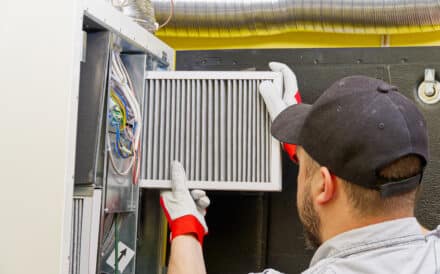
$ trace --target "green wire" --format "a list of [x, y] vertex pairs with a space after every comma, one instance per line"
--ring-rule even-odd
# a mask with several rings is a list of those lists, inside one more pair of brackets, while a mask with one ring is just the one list
[[118, 265], [119, 264], [118, 259], [119, 254], [118, 247], [119, 238], [118, 225], [118, 213], [115, 213], [115, 248], [114, 246], [115, 252], [115, 274], [119, 274]]

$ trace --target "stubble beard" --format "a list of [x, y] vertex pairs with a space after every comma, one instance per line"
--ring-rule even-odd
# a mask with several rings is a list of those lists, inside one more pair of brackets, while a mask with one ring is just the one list
[[303, 232], [304, 234], [306, 247], [313, 250], [318, 248], [322, 242], [320, 236], [320, 225], [321, 227], [320, 219], [318, 214], [314, 208], [311, 197], [311, 188], [310, 183], [304, 193], [302, 203], [299, 209], [299, 216], [303, 226]]

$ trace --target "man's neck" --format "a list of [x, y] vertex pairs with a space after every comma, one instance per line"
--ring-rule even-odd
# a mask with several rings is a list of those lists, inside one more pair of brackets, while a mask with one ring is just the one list
[[[323, 242], [324, 242], [338, 235], [351, 230], [361, 228], [367, 226], [384, 222], [389, 221], [410, 217], [414, 217], [414, 214], [405, 213], [407, 214], [397, 214], [385, 216], [361, 216], [342, 218], [340, 217], [329, 221], [327, 224], [323, 223], [321, 229], [322, 227], [321, 236]], [[421, 227], [422, 231], [428, 231], [422, 227]]]

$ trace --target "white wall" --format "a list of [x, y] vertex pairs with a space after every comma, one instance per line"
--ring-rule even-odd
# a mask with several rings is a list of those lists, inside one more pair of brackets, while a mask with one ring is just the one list
[[62, 243], [68, 241], [70, 210], [70, 200], [66, 203], [65, 197], [71, 196], [72, 184], [75, 130], [75, 121], [71, 119], [76, 111], [75, 101], [77, 90], [74, 86], [78, 72], [78, 65], [74, 60], [75, 50], [74, 40], [80, 28], [79, 3], [73, 0], [50, 0], [30, 1], [2, 0], [0, 8], [0, 183], [0, 273], [8, 274], [41, 273], [61, 273], [67, 262]]

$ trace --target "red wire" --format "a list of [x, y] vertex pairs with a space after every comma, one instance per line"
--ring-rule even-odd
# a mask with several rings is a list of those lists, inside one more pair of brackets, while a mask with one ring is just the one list
[[141, 147], [139, 144], [138, 149], [137, 153], [132, 157], [136, 157], [135, 162], [135, 163], [132, 174], [132, 181], [134, 185], [137, 185], [138, 183], [139, 178], [140, 162], [140, 157]]

